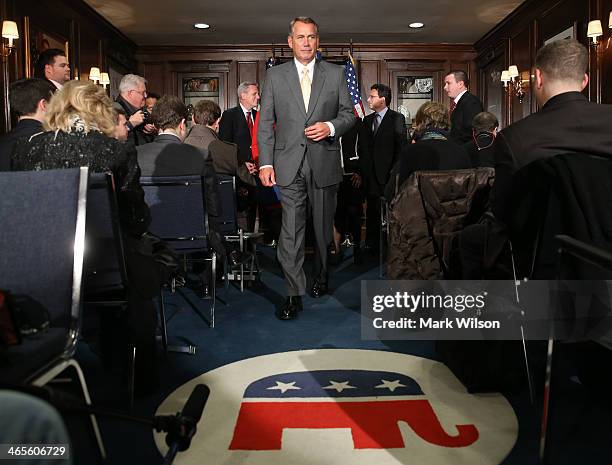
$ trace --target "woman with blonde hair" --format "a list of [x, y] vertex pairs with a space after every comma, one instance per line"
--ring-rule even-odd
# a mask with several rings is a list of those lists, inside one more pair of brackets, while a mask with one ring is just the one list
[[[42, 170], [88, 166], [91, 172], [113, 172], [117, 192], [120, 221], [123, 231], [130, 285], [128, 299], [127, 326], [128, 336], [136, 345], [139, 358], [137, 369], [138, 385], [152, 387], [157, 379], [155, 365], [155, 332], [157, 321], [156, 310], [152, 299], [158, 295], [162, 283], [166, 281], [172, 271], [155, 260], [157, 249], [153, 251], [153, 243], [147, 234], [150, 218], [149, 210], [144, 200], [144, 193], [139, 183], [140, 174], [135, 147], [114, 139], [117, 116], [111, 102], [104, 89], [88, 81], [69, 81], [52, 97], [48, 106], [44, 127], [47, 131], [18, 142], [12, 154], [12, 170]], [[116, 332], [120, 329], [114, 324], [106, 330]], [[112, 338], [116, 336], [103, 330], [103, 336]]]
[[400, 153], [398, 161], [391, 173], [389, 181], [385, 189], [385, 198], [390, 199], [395, 198], [396, 191], [413, 172], [424, 170], [446, 170], [470, 168], [471, 164], [467, 153], [463, 147], [449, 138], [450, 121], [448, 111], [445, 106], [437, 102], [427, 102], [420, 107], [414, 119], [414, 133], [412, 144], [408, 144], [404, 150]]

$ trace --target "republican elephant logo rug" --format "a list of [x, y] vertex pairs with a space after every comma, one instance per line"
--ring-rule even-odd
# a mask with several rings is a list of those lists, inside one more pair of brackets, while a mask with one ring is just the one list
[[[500, 464], [512, 448], [518, 436], [518, 421], [509, 403], [501, 394], [470, 395], [447, 367], [433, 360], [394, 352], [350, 349], [317, 349], [265, 355], [233, 363], [203, 374], [178, 388], [160, 405], [157, 415], [180, 411], [195, 384], [207, 384], [211, 393], [189, 451], [179, 454], [176, 463], [183, 465], [214, 463], [232, 464], [283, 465], [437, 464]], [[168, 450], [161, 433], [155, 439], [162, 455]]]

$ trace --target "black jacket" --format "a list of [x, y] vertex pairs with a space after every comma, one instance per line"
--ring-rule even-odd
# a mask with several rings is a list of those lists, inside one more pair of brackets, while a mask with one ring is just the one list
[[388, 182], [389, 174], [396, 162], [400, 153], [408, 144], [404, 116], [388, 108], [375, 135], [373, 132], [375, 113], [368, 115], [364, 119], [359, 132], [359, 153], [361, 169], [367, 189], [370, 194], [380, 195], [383, 186]]
[[20, 120], [12, 130], [0, 138], [0, 171], [9, 171], [11, 166], [11, 156], [15, 143], [22, 138], [28, 138], [36, 133], [43, 132], [43, 127], [41, 122], [37, 120], [28, 118]]
[[511, 180], [515, 172], [522, 167], [536, 160], [550, 157], [564, 153], [586, 153], [612, 158], [612, 132], [609, 127], [612, 116], [612, 105], [605, 105], [589, 102], [585, 96], [578, 92], [567, 92], [556, 96], [548, 100], [541, 110], [511, 125], [500, 132], [495, 143], [495, 165], [496, 177], [493, 189], [493, 208], [496, 216], [501, 217], [509, 201]]
[[[151, 142], [155, 136], [144, 132], [145, 120], [141, 124], [130, 129], [128, 134], [129, 138], [134, 144], [136, 146], [142, 145]], [[116, 103], [126, 112], [126, 119], [129, 119], [131, 115], [132, 115], [142, 109], [138, 108], [135, 108], [128, 102], [119, 95], [116, 99]]]
[[[252, 143], [251, 136], [247, 123], [246, 118], [241, 106], [240, 105], [229, 109], [224, 112], [221, 119], [219, 129], [219, 138], [224, 141], [235, 143], [238, 147], [238, 162], [241, 163], [253, 160], [251, 148]], [[252, 111], [253, 124], [254, 124], [257, 111]]]
[[218, 203], [217, 186], [217, 178], [210, 157], [205, 157], [204, 153], [194, 146], [182, 143], [178, 137], [170, 134], [159, 134], [154, 141], [137, 147], [138, 160], [143, 176], [162, 176], [201, 175], [204, 180], [204, 185], [207, 211], [209, 215], [214, 217], [219, 215], [220, 208]]
[[150, 212], [144, 200], [144, 193], [139, 183], [140, 173], [134, 147], [95, 131], [87, 133], [76, 132], [51, 131], [38, 134], [29, 139], [21, 139], [15, 145], [12, 161], [12, 169], [16, 171], [23, 170], [42, 170], [88, 166], [92, 172], [105, 172], [109, 171], [113, 173], [117, 189], [119, 213], [123, 230], [134, 236], [139, 236], [146, 232], [150, 223]]
[[472, 139], [472, 122], [474, 117], [479, 113], [483, 111], [483, 107], [481, 101], [474, 95], [468, 91], [463, 94], [450, 116], [451, 124], [450, 138], [459, 143], [464, 144]]
[[400, 155], [397, 165], [394, 169], [385, 189], [385, 197], [392, 200], [397, 192], [396, 185], [401, 191], [401, 186], [413, 172], [422, 171], [466, 169], [472, 167], [471, 162], [464, 148], [453, 141], [449, 139], [445, 140], [437, 139], [422, 139], [414, 144], [407, 145]]

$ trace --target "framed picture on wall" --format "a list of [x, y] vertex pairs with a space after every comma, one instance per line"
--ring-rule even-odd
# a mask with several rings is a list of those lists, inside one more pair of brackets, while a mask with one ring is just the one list
[[577, 24], [575, 21], [574, 24], [564, 30], [545, 40], [544, 41], [544, 45], [548, 44], [555, 41], [560, 40], [571, 38], [576, 38], [576, 34]]
[[28, 16], [24, 20], [24, 34], [27, 38], [25, 58], [26, 77], [33, 77], [35, 74], [35, 67], [41, 53], [50, 48], [56, 48], [64, 51], [67, 57], [69, 57], [69, 42], [67, 38], [56, 33], [47, 31], [35, 24], [30, 22]]

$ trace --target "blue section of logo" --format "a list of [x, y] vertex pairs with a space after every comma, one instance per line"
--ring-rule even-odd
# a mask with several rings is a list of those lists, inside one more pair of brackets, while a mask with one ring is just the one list
[[288, 373], [283, 373], [266, 377], [251, 383], [245, 391], [244, 398], [289, 398], [330, 397], [335, 398], [400, 396], [411, 395], [423, 395], [423, 391], [415, 380], [410, 377], [400, 373], [384, 371], [352, 370], [319, 370]]

